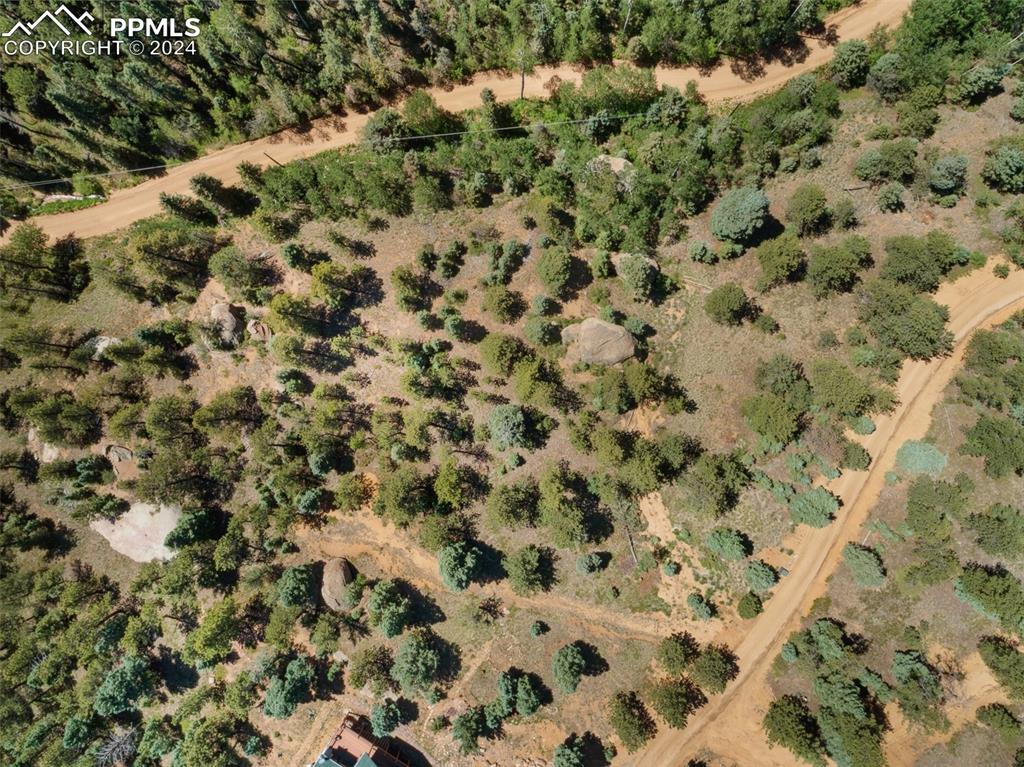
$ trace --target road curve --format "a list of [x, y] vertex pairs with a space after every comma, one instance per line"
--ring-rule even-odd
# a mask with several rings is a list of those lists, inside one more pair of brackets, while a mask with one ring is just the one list
[[784, 578], [756, 621], [742, 624], [742, 636], [735, 642], [724, 630], [721, 640], [730, 644], [738, 657], [740, 673], [724, 694], [714, 698], [692, 718], [684, 731], [664, 729], [631, 763], [654, 767], [682, 764], [704, 746], [741, 764], [763, 767], [790, 767], [799, 763], [786, 750], [767, 746], [761, 728], [761, 720], [771, 698], [766, 679], [772, 662], [790, 633], [795, 630], [815, 599], [826, 592], [828, 578], [841, 561], [842, 546], [858, 537], [863, 524], [885, 485], [885, 474], [894, 466], [896, 452], [905, 441], [924, 438], [929, 428], [932, 410], [960, 367], [969, 338], [975, 330], [1000, 323], [1024, 307], [1024, 270], [1013, 270], [1007, 280], [996, 278], [987, 267], [940, 287], [935, 300], [950, 307], [949, 329], [954, 333], [955, 345], [951, 355], [926, 362], [907, 362], [895, 387], [900, 403], [893, 413], [877, 418], [875, 433], [857, 439], [874, 457], [869, 471], [847, 472], [826, 486], [844, 501], [838, 521], [821, 530], [801, 529], [790, 575]]
[[[31, 219], [53, 238], [73, 233], [83, 238], [104, 234], [160, 212], [159, 195], [189, 193], [189, 178], [203, 172], [230, 184], [238, 180], [237, 165], [244, 161], [266, 165], [273, 159], [282, 163], [355, 142], [369, 114], [352, 114], [346, 117], [318, 119], [309, 132], [286, 131], [264, 138], [229, 146], [167, 170], [165, 174], [132, 187], [112, 192], [107, 202], [87, 209]], [[827, 63], [831, 57], [831, 43], [807, 38], [807, 47], [796, 60], [767, 62], [754, 76], [737, 71], [728, 60], [709, 72], [692, 68], [655, 68], [658, 84], [684, 88], [689, 81], [696, 81], [700, 91], [709, 102], [748, 100], [778, 88], [791, 78]], [[893, 26], [899, 23], [912, 0], [868, 0], [830, 15], [826, 21], [832, 40], [864, 39], [877, 25]], [[520, 96], [520, 78], [503, 73], [485, 72], [456, 87], [429, 89], [440, 106], [451, 111], [460, 111], [480, 105], [479, 93], [485, 87], [492, 89], [498, 101], [510, 101]], [[555, 76], [565, 81], [580, 82], [584, 70], [567, 65], [540, 67], [524, 81], [526, 97], [545, 97], [544, 84]]]

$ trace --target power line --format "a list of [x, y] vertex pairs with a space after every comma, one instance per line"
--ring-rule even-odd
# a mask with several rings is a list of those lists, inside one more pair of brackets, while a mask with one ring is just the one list
[[[647, 112], [638, 112], [615, 115], [597, 116], [567, 120], [529, 123], [524, 125], [504, 126], [409, 136], [402, 136], [389, 139], [390, 143], [399, 144], [436, 139], [444, 139], [462, 136], [519, 131], [526, 131], [532, 129], [584, 124], [596, 119], [607, 120], [622, 120], [644, 116]], [[74, 178], [101, 178], [174, 168], [200, 161], [213, 155], [208, 155], [185, 162], [151, 166], [79, 176]], [[13, 191], [18, 189], [31, 188], [72, 181], [73, 177], [64, 177], [32, 182], [13, 186], [3, 187], [3, 191]]]

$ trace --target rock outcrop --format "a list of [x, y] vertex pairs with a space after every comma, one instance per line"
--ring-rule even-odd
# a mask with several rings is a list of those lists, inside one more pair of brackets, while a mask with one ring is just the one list
[[632, 357], [635, 352], [635, 339], [624, 327], [595, 318], [587, 318], [581, 322], [564, 328], [561, 333], [562, 341], [569, 347], [568, 358], [572, 361], [577, 361], [590, 364], [613, 365]]

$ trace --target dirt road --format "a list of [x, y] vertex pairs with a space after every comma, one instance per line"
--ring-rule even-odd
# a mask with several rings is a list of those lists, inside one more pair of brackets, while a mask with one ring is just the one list
[[[238, 180], [237, 165], [243, 161], [264, 165], [270, 164], [269, 156], [281, 163], [354, 143], [368, 118], [368, 114], [353, 114], [343, 118], [326, 118], [315, 122], [312, 129], [305, 133], [287, 131], [265, 138], [230, 146], [170, 169], [163, 175], [127, 189], [114, 191], [105, 204], [77, 211], [32, 219], [54, 238], [74, 233], [83, 238], [107, 233], [159, 212], [159, 195], [187, 193], [189, 178], [203, 172], [231, 184]], [[832, 44], [816, 39], [806, 39], [807, 49], [793, 60], [769, 62], [754, 74], [743, 72], [727, 61], [707, 73], [694, 68], [656, 68], [658, 83], [683, 89], [692, 79], [709, 102], [748, 100], [779, 87], [792, 77], [812, 70], [828, 62], [832, 54]], [[827, 26], [837, 40], [864, 39], [877, 25], [892, 26], [898, 24], [912, 0], [865, 0], [860, 4], [841, 11], [827, 18]], [[510, 101], [520, 96], [520, 78], [502, 73], [480, 73], [467, 83], [447, 89], [435, 88], [429, 89], [440, 106], [453, 112], [479, 106], [481, 89], [490, 87], [499, 101]], [[554, 77], [578, 83], [582, 77], [582, 70], [564, 65], [537, 68], [525, 81], [525, 96], [545, 97], [544, 84]]]
[[[771, 697], [767, 684], [768, 669], [788, 635], [795, 630], [815, 599], [826, 592], [828, 578], [841, 561], [841, 551], [846, 542], [858, 538], [860, 528], [885, 485], [885, 474], [894, 466], [896, 451], [904, 442], [923, 438], [928, 431], [933, 407], [941, 400], [944, 390], [959, 369], [970, 335], [979, 328], [996, 325], [1024, 307], [1024, 271], [1015, 269], [1007, 280], [997, 279], [987, 266], [939, 290], [936, 299], [950, 308], [949, 328], [955, 335], [955, 350], [950, 356], [933, 361], [907, 363], [895, 388], [901, 403], [892, 414], [878, 418], [874, 434], [858, 439], [874, 458], [869, 472], [847, 472], [826, 486], [844, 501], [838, 520], [825, 529], [801, 532], [802, 539], [788, 577], [784, 578], [756, 622], [744, 624], [741, 639], [729, 642], [738, 656], [741, 672], [725, 694], [712, 699], [682, 731], [664, 729], [631, 764], [655, 767], [682, 764], [703, 746], [740, 764], [764, 767], [788, 767], [799, 763], [784, 749], [769, 749], [759, 726]], [[731, 639], [723, 630], [723, 642]]]

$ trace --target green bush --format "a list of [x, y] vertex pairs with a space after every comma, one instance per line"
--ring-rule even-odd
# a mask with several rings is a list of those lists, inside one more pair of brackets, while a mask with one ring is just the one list
[[703, 621], [711, 620], [716, 615], [716, 607], [701, 594], [694, 592], [687, 596], [687, 604], [691, 611], [695, 619]]
[[695, 262], [709, 264], [715, 264], [718, 260], [718, 256], [705, 241], [698, 240], [694, 240], [689, 243], [687, 250], [690, 259]]
[[884, 212], [897, 212], [903, 209], [904, 205], [903, 196], [903, 187], [894, 181], [883, 186], [879, 191], [877, 197], [877, 203], [880, 209]]
[[822, 487], [816, 487], [812, 489], [796, 495], [790, 502], [789, 507], [791, 517], [796, 524], [806, 524], [812, 527], [819, 528], [827, 526], [834, 518], [839, 508], [839, 499], [826, 489]]
[[459, 541], [444, 546], [439, 553], [438, 560], [441, 579], [445, 586], [454, 591], [463, 591], [476, 578], [482, 563], [482, 554], [479, 548], [472, 544], [464, 541]]
[[834, 245], [816, 248], [812, 251], [807, 271], [807, 277], [816, 296], [822, 298], [832, 293], [848, 292], [853, 289], [859, 279], [858, 273], [872, 264], [869, 241], [858, 235], [853, 235]]
[[578, 643], [571, 643], [560, 648], [555, 653], [552, 659], [552, 672], [556, 685], [565, 692], [572, 693], [577, 689], [586, 668], [586, 660]]
[[748, 243], [754, 239], [767, 221], [769, 201], [764, 192], [751, 186], [728, 190], [722, 197], [712, 212], [711, 219], [711, 231], [717, 239], [738, 243]]
[[756, 592], [766, 592], [773, 588], [778, 582], [778, 574], [774, 567], [760, 560], [753, 560], [747, 564], [744, 574], [745, 582]]
[[877, 588], [884, 584], [886, 573], [880, 556], [875, 549], [850, 542], [846, 544], [843, 550], [843, 558], [846, 565], [850, 570], [855, 581], [861, 586], [867, 588]]
[[913, 474], [920, 474], [925, 473], [933, 475], [938, 475], [944, 470], [948, 462], [947, 457], [933, 444], [928, 442], [911, 440], [906, 442], [898, 449], [896, 457], [896, 464], [901, 470]]
[[944, 195], [960, 193], [966, 180], [967, 158], [959, 154], [940, 155], [932, 165], [929, 175], [929, 185], [936, 193]]
[[746, 592], [737, 604], [737, 612], [740, 618], [747, 620], [752, 619], [758, 615], [763, 611], [763, 604], [761, 598], [753, 592]]
[[751, 553], [752, 545], [746, 535], [739, 531], [731, 528], [719, 527], [712, 530], [705, 539], [710, 550], [724, 559], [732, 561], [738, 561], [743, 559]]
[[829, 68], [832, 81], [841, 89], [846, 90], [857, 87], [865, 83], [869, 69], [869, 53], [867, 44], [861, 40], [849, 40], [836, 46]]
[[799, 241], [795, 236], [789, 233], [785, 233], [779, 237], [768, 241], [759, 246], [755, 252], [762, 269], [762, 275], [758, 283], [759, 289], [766, 290], [797, 278], [803, 270], [805, 262], [805, 257]]
[[1010, 193], [1017, 193], [1024, 192], [1024, 151], [1012, 146], [1003, 146], [990, 154], [984, 162], [981, 175], [989, 186], [1000, 191]]
[[741, 286], [735, 283], [727, 283], [714, 289], [706, 296], [704, 304], [705, 311], [713, 321], [720, 324], [739, 325], [749, 313], [750, 305], [747, 297]]
[[684, 632], [678, 632], [670, 635], [661, 641], [658, 647], [657, 654], [658, 661], [666, 672], [672, 676], [681, 676], [697, 658], [700, 653], [699, 645], [691, 634]]
[[656, 725], [650, 714], [636, 692], [618, 692], [613, 698], [609, 707], [609, 722], [619, 738], [628, 751], [632, 753], [640, 748], [653, 737], [657, 729]]
[[859, 179], [877, 184], [887, 181], [907, 182], [913, 179], [916, 171], [916, 161], [918, 142], [910, 137], [896, 140], [886, 141], [877, 147], [866, 150], [856, 162], [854, 172]]
[[788, 203], [785, 214], [785, 220], [795, 227], [800, 236], [806, 236], [822, 232], [827, 228], [830, 218], [830, 213], [824, 192], [816, 185], [807, 183], [802, 185], [795, 190]]
[[970, 104], [978, 104], [1001, 91], [1001, 81], [1005, 75], [1005, 70], [1001, 67], [975, 66], [965, 72], [955, 90], [955, 99], [963, 103]]
[[867, 84], [886, 102], [895, 102], [906, 90], [908, 86], [908, 80], [904, 63], [899, 53], [887, 53], [879, 57], [869, 70], [867, 77]]

